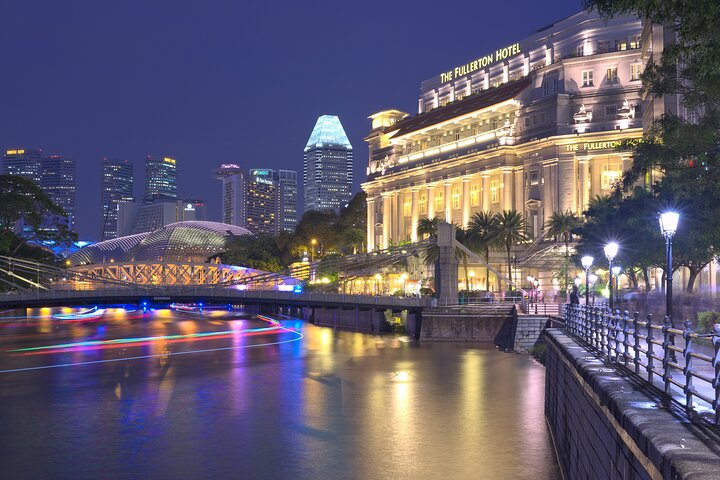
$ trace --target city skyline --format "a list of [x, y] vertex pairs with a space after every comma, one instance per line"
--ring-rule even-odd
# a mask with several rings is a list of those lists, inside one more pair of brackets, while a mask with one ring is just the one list
[[[3, 76], [3, 91], [14, 92], [3, 101], [5, 114], [0, 120], [0, 145], [4, 150], [25, 146], [76, 159], [78, 172], [77, 214], [80, 237], [99, 240], [101, 211], [99, 179], [103, 157], [126, 159], [134, 163], [136, 177], [142, 180], [145, 155], [161, 152], [178, 159], [178, 192], [181, 197], [206, 199], [209, 214], [219, 220], [220, 196], [204, 193], [217, 191], [217, 181], [207, 172], [220, 163], [239, 163], [245, 168], [261, 167], [302, 171], [302, 149], [317, 116], [328, 114], [339, 116], [355, 149], [353, 194], [365, 177], [367, 116], [389, 106], [414, 113], [417, 107], [417, 81], [512, 43], [519, 36], [582, 9], [580, 2], [556, 2], [552, 5], [522, 1], [517, 7], [528, 14], [513, 19], [513, 28], [491, 21], [482, 29], [457, 29], [454, 22], [433, 27], [433, 35], [410, 35], [417, 46], [407, 49], [408, 33], [426, 22], [424, 11], [433, 4], [424, 1], [411, 10], [404, 5], [382, 5], [383, 16], [376, 16], [368, 6], [351, 5], [346, 13], [321, 5], [288, 5], [289, 14], [278, 18], [258, 4], [213, 7], [203, 11], [133, 2], [114, 5], [108, 10], [88, 1], [75, 9], [62, 8], [53, 2], [8, 2], [2, 8], [7, 25], [0, 34], [0, 51], [8, 63], [25, 72], [22, 77]], [[508, 17], [502, 6], [468, 4], [457, 6], [475, 18], [467, 27], [482, 19]], [[317, 21], [318, 17], [328, 26], [312, 35], [299, 26]], [[35, 36], [26, 36], [23, 25], [25, 18], [33, 18], [39, 27]], [[388, 35], [378, 36], [368, 34], [368, 23]], [[449, 50], [442, 36], [455, 39], [455, 47]], [[142, 199], [141, 180], [137, 181], [134, 195]], [[197, 35], [183, 35], [185, 28], [197, 29]], [[326, 35], [334, 35], [337, 42], [324, 42]], [[243, 45], [263, 45], [261, 52]], [[330, 58], [321, 64], [307, 58]], [[343, 60], [350, 56], [354, 59], [349, 67]], [[267, 107], [284, 104], [282, 111]], [[280, 112], [286, 119], [276, 125]], [[49, 82], [46, 71], [54, 72]]]

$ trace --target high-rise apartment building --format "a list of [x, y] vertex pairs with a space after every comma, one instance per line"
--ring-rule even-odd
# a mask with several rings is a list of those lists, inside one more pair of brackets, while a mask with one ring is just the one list
[[2, 170], [2, 174], [15, 175], [31, 180], [40, 186], [42, 174], [42, 150], [34, 149], [11, 149], [6, 151], [3, 157]]
[[75, 227], [75, 217], [76, 165], [74, 159], [62, 156], [53, 155], [41, 158], [41, 173], [40, 186], [55, 204], [63, 208], [68, 217], [68, 227], [73, 231]]
[[177, 183], [176, 160], [168, 157], [160, 157], [146, 156], [145, 187], [144, 201], [149, 202], [159, 198], [177, 198]]
[[110, 160], [104, 159], [102, 167], [101, 189], [102, 221], [103, 228], [102, 233], [102, 240], [112, 239], [118, 236], [117, 226], [118, 212], [118, 204], [124, 202], [134, 202], [133, 189], [133, 165], [126, 160]]
[[353, 158], [353, 152], [352, 147], [338, 117], [330, 115], [324, 115], [319, 117], [304, 150], [304, 189], [305, 198], [304, 203], [305, 211], [314, 210], [338, 210], [347, 205], [351, 197]]

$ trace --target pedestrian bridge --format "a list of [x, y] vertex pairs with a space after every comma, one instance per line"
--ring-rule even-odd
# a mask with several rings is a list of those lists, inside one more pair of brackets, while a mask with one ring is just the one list
[[418, 312], [429, 306], [432, 299], [385, 296], [352, 295], [329, 293], [300, 293], [272, 290], [240, 290], [232, 287], [218, 288], [198, 286], [192, 287], [132, 287], [119, 286], [101, 288], [93, 290], [38, 290], [0, 295], [0, 309], [86, 305], [141, 304], [145, 302], [149, 304], [192, 303], [247, 305], [274, 307], [312, 307], [384, 310], [388, 309]]

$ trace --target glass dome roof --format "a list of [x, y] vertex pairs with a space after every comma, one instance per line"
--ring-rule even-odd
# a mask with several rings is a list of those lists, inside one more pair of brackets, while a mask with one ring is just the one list
[[157, 230], [100, 242], [83, 248], [69, 257], [71, 265], [85, 265], [112, 262], [148, 262], [153, 261], [176, 262], [191, 262], [202, 263], [207, 262], [208, 258], [224, 250], [229, 239], [235, 236], [252, 234], [248, 230], [237, 226], [215, 222], [201, 221], [187, 221], [167, 225]]

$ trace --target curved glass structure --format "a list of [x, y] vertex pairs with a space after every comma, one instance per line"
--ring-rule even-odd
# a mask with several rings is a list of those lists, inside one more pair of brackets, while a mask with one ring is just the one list
[[224, 250], [229, 239], [235, 236], [252, 234], [247, 229], [223, 223], [203, 221], [187, 221], [167, 225], [157, 230], [118, 238], [94, 244], [83, 248], [69, 257], [70, 264], [74, 266], [116, 262], [120, 263], [131, 262], [207, 262], [208, 258]]

